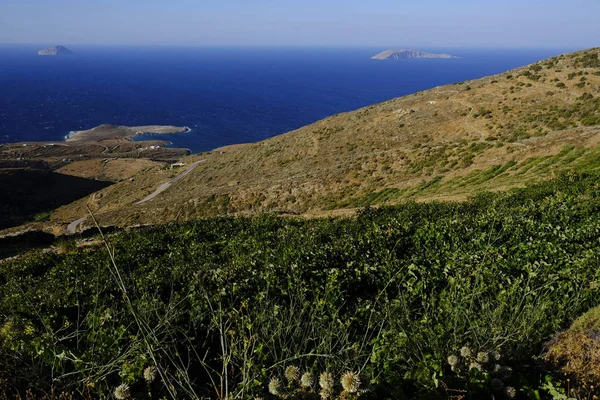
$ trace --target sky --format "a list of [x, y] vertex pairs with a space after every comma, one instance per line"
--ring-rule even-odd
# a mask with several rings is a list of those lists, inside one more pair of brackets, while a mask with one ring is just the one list
[[11, 43], [80, 45], [91, 44], [116, 45], [252, 46], [431, 47], [584, 48], [600, 46], [600, 0], [312, 0], [0, 0], [0, 43]]

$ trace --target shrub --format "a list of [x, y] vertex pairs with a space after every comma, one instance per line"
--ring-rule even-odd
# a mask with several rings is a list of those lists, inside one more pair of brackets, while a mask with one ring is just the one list
[[593, 68], [600, 68], [600, 62], [599, 53], [592, 51], [588, 51], [590, 52], [586, 52], [581, 56], [576, 58], [574, 64], [576, 67]]
[[555, 365], [565, 375], [572, 378], [575, 389], [587, 398], [594, 394], [600, 394], [600, 390], [592, 390], [589, 394], [589, 388], [600, 387], [600, 335], [600, 306], [592, 309], [577, 319], [569, 329], [557, 335], [548, 345], [548, 350], [545, 355], [545, 359]]
[[530, 68], [532, 71], [537, 72], [541, 71], [543, 69], [541, 65], [535, 64], [530, 67]]
[[51, 216], [52, 212], [48, 211], [46, 212], [42, 212], [37, 214], [33, 217], [34, 221], [39, 222], [44, 222], [49, 221], [49, 220]]

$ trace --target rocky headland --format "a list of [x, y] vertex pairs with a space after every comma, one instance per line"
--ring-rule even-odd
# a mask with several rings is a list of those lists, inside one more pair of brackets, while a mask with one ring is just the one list
[[376, 60], [399, 59], [443, 59], [460, 58], [455, 56], [447, 54], [431, 53], [414, 50], [407, 50], [400, 49], [396, 50], [386, 50], [370, 58]]
[[65, 141], [69, 142], [84, 141], [96, 141], [112, 139], [130, 139], [135, 136], [145, 134], [169, 134], [189, 132], [189, 127], [165, 126], [158, 125], [140, 126], [135, 126], [131, 127], [127, 126], [120, 126], [109, 124], [103, 124], [99, 126], [88, 130], [78, 131], [74, 131], [65, 137]]
[[43, 56], [59, 56], [74, 55], [75, 53], [69, 49], [61, 45], [57, 45], [59, 46], [54, 46], [40, 50], [38, 51], [38, 55]]

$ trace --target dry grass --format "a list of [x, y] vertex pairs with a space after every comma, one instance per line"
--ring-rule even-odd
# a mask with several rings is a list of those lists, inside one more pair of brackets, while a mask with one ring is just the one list
[[57, 172], [67, 175], [77, 176], [85, 178], [93, 178], [106, 181], [111, 181], [116, 182], [131, 178], [140, 172], [148, 169], [164, 167], [164, 163], [153, 161], [148, 159], [114, 158], [106, 158], [104, 159], [96, 159], [81, 161], [76, 161], [58, 169]]
[[587, 398], [594, 395], [600, 395], [600, 349], [600, 307], [596, 307], [577, 319], [568, 330], [557, 335], [549, 344], [545, 359], [560, 369], [568, 381], [573, 390], [573, 394], [576, 394], [582, 398]]

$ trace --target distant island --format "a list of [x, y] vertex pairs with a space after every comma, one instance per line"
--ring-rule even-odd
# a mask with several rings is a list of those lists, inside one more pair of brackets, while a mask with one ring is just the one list
[[460, 58], [458, 57], [447, 54], [430, 53], [414, 50], [406, 50], [401, 49], [397, 50], [386, 50], [370, 58], [376, 60], [399, 59], [439, 59]]
[[153, 134], [157, 135], [164, 134], [171, 134], [189, 132], [191, 128], [185, 127], [154, 125], [142, 126], [118, 126], [110, 124], [104, 124], [91, 129], [80, 131], [73, 131], [65, 137], [65, 141], [69, 142], [82, 141], [95, 142], [107, 140], [130, 139], [137, 135], [148, 134]]
[[38, 55], [43, 56], [55, 56], [74, 55], [75, 53], [67, 48], [61, 45], [57, 45], [59, 46], [55, 46], [43, 49], [38, 51]]

